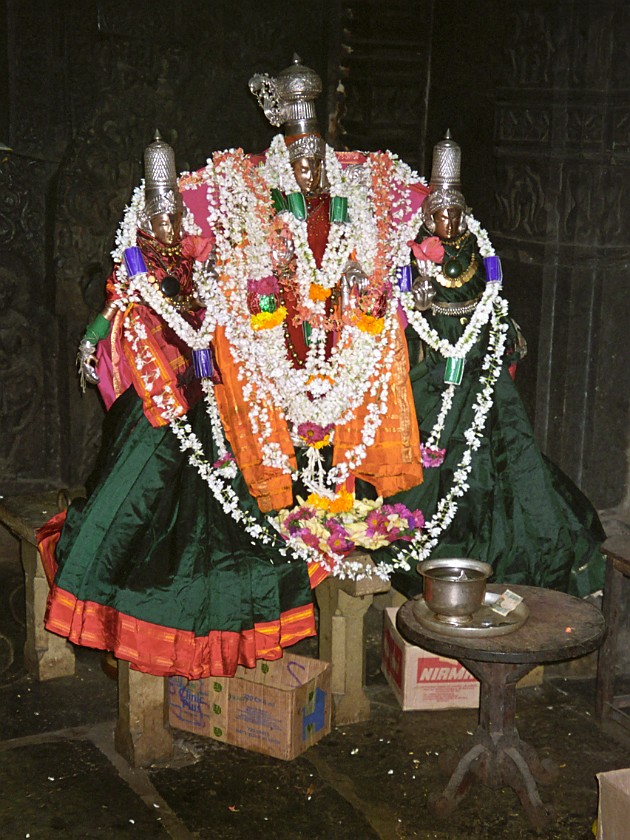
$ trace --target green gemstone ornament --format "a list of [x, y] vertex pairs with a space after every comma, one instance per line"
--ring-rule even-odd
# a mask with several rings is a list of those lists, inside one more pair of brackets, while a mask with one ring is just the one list
[[288, 210], [288, 203], [286, 198], [280, 190], [276, 188], [271, 188], [271, 196], [275, 211], [278, 213]]
[[454, 279], [458, 277], [462, 274], [463, 268], [460, 262], [456, 259], [447, 262], [444, 266], [444, 274], [450, 278]]
[[332, 195], [330, 203], [330, 221], [333, 223], [343, 223], [347, 221], [348, 215], [348, 201], [347, 197], [333, 196]]
[[302, 192], [288, 194], [286, 197], [289, 208], [295, 217], [297, 219], [301, 221], [306, 220], [307, 216], [307, 208], [305, 199]]
[[261, 312], [271, 313], [275, 312], [277, 307], [277, 303], [275, 295], [271, 294], [272, 295], [259, 295], [259, 304]]

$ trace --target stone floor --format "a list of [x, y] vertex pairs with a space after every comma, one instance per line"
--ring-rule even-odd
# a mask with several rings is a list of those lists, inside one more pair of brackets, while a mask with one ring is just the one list
[[[328, 840], [389, 840], [414, 838], [518, 840], [537, 836], [530, 830], [516, 795], [509, 789], [473, 788], [450, 817], [438, 820], [427, 806], [427, 797], [446, 781], [438, 762], [441, 753], [469, 738], [476, 724], [476, 711], [402, 712], [380, 671], [381, 613], [373, 607], [368, 614], [367, 679], [372, 706], [372, 718], [364, 724], [340, 727], [294, 761], [285, 762], [178, 732], [176, 757], [167, 764], [134, 771], [113, 751], [113, 730], [116, 712], [116, 684], [102, 672], [99, 652], [79, 650], [76, 676], [37, 684], [24, 671], [21, 654], [24, 634], [23, 580], [14, 540], [0, 528], [0, 792], [0, 836], [3, 840], [69, 838], [220, 838], [226, 840], [320, 838]], [[590, 840], [597, 809], [597, 772], [630, 766], [629, 748], [601, 731], [592, 719], [594, 684], [587, 668], [574, 670], [548, 669], [543, 686], [518, 690], [519, 733], [561, 769], [556, 783], [541, 789], [542, 798], [555, 809], [555, 823], [539, 837], [561, 840]]]

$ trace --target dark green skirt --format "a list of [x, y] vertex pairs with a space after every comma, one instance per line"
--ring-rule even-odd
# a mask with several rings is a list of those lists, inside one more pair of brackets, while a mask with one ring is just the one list
[[[170, 427], [153, 428], [144, 417], [140, 400], [131, 388], [115, 402], [105, 420], [103, 446], [87, 501], [70, 507], [56, 550], [58, 569], [51, 597], [47, 626], [78, 643], [110, 650], [139, 669], [158, 674], [178, 673], [193, 678], [213, 674], [230, 675], [238, 664], [254, 665], [257, 658], [279, 658], [283, 647], [315, 633], [309, 570], [303, 561], [288, 562], [276, 549], [259, 545], [223, 509], [180, 448]], [[189, 423], [203, 444], [208, 462], [218, 459], [202, 402], [189, 411]], [[232, 482], [244, 506], [262, 522], [263, 518], [240, 477]]]
[[[490, 563], [494, 570], [493, 582], [543, 586], [583, 596], [603, 588], [604, 565], [599, 546], [605, 537], [595, 509], [571, 480], [544, 456], [537, 445], [521, 399], [506, 366], [502, 371], [496, 385], [493, 402], [480, 448], [473, 454], [468, 493], [458, 500], [458, 510], [451, 525], [446, 529], [431, 557], [471, 557]], [[473, 405], [480, 388], [481, 354], [470, 353], [462, 383], [458, 386], [440, 443], [447, 451], [441, 468], [425, 468], [423, 484], [392, 499], [422, 510], [427, 521], [433, 516], [438, 501], [452, 485], [454, 472], [467, 446], [464, 435], [473, 418]], [[445, 365], [441, 358], [429, 351], [426, 358], [412, 367], [411, 377], [422, 440], [427, 440], [439, 412]], [[413, 569], [408, 573], [396, 573], [393, 584], [410, 596], [422, 590], [421, 576]]]

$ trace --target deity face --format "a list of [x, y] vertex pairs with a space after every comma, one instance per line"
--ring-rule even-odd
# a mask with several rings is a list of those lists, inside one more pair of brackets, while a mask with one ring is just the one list
[[455, 237], [459, 232], [462, 216], [462, 210], [455, 206], [439, 208], [432, 216], [435, 226], [435, 233], [441, 240], [449, 240]]
[[305, 196], [311, 196], [316, 194], [320, 191], [322, 162], [320, 159], [311, 157], [302, 157], [292, 162], [293, 171], [298, 185]]
[[162, 213], [153, 216], [150, 220], [152, 230], [156, 239], [163, 244], [169, 246], [174, 244], [180, 240], [182, 213], [167, 214], [169, 213]]

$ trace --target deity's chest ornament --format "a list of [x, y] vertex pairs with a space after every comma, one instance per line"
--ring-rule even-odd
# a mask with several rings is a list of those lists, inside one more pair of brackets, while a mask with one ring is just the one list
[[436, 281], [446, 288], [460, 288], [472, 279], [478, 268], [478, 260], [473, 248], [475, 240], [471, 232], [466, 232], [452, 241], [443, 241], [445, 253], [442, 265], [442, 272], [436, 275]]

